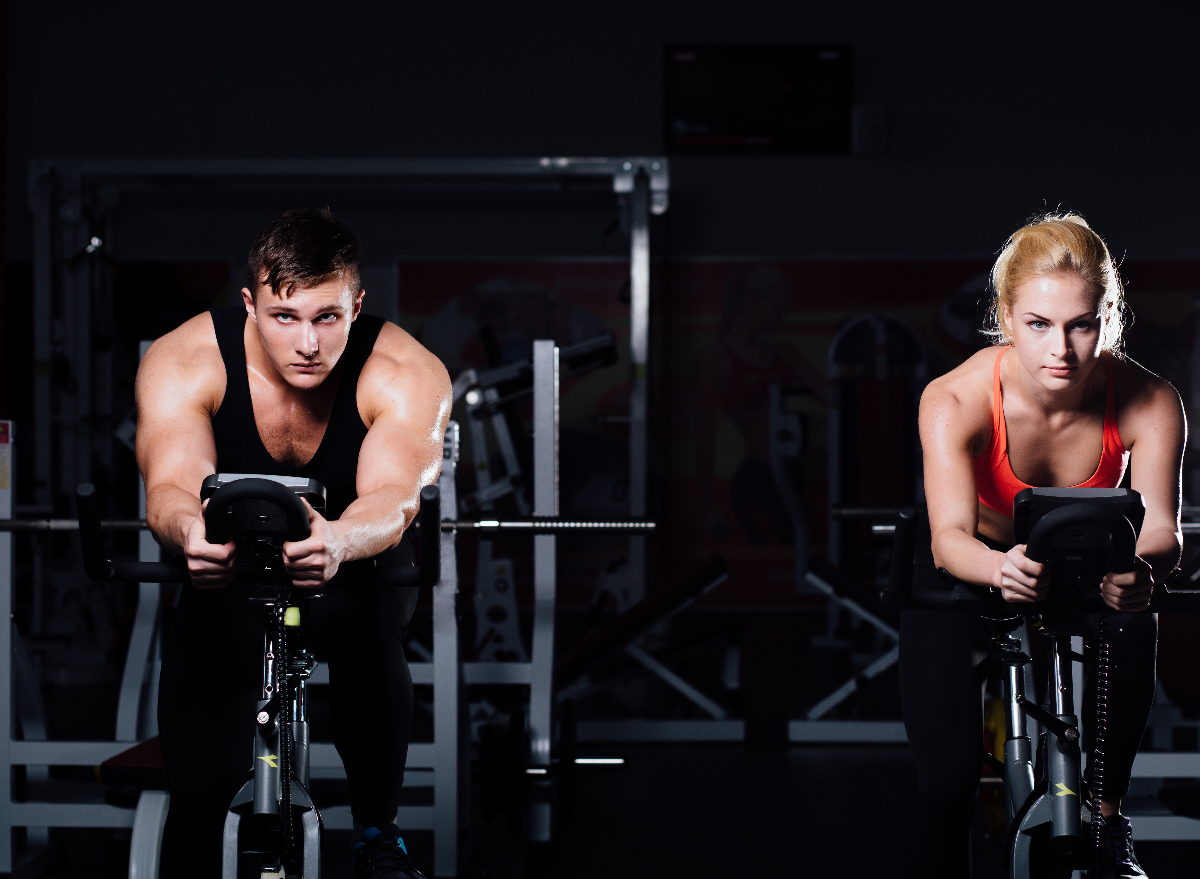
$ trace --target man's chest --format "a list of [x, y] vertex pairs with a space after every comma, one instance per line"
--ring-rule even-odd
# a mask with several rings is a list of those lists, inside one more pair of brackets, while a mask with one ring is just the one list
[[251, 398], [255, 424], [264, 447], [274, 460], [284, 465], [298, 467], [308, 463], [317, 452], [328, 428], [335, 395], [301, 396], [251, 386]]

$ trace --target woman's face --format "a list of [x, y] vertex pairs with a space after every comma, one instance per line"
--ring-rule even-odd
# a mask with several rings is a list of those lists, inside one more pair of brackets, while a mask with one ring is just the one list
[[1077, 387], [1089, 376], [1099, 357], [1103, 319], [1097, 296], [1077, 274], [1064, 272], [1030, 279], [1017, 287], [1011, 308], [1005, 310], [1005, 319], [1020, 363], [1039, 385], [1051, 391], [1061, 391]]

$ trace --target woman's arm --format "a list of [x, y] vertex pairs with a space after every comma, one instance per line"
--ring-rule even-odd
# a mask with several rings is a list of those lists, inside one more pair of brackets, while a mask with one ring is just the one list
[[977, 539], [979, 504], [973, 468], [973, 454], [983, 424], [990, 426], [990, 411], [978, 401], [964, 400], [955, 385], [963, 385], [963, 376], [954, 381], [953, 374], [930, 384], [922, 396], [919, 421], [924, 463], [924, 476], [935, 563], [960, 580], [997, 587], [1008, 601], [1036, 601], [1043, 597], [1049, 585], [1048, 577], [1043, 576], [1044, 566], [1025, 558], [1023, 546], [1015, 547], [1006, 554], [991, 549]]
[[[1122, 436], [1130, 438], [1129, 483], [1146, 503], [1146, 515], [1138, 539], [1138, 555], [1151, 566], [1154, 582], [1164, 582], [1179, 563], [1183, 548], [1183, 533], [1180, 527], [1180, 487], [1182, 475], [1184, 445], [1187, 441], [1188, 429], [1180, 397], [1167, 381], [1147, 374], [1147, 382], [1122, 409], [1121, 426]], [[1115, 585], [1121, 585], [1121, 575], [1109, 575]], [[1141, 371], [1134, 363], [1132, 368]]]

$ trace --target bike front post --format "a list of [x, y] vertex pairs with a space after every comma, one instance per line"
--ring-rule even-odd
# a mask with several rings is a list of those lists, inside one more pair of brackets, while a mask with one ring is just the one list
[[1063, 854], [1069, 854], [1075, 849], [1081, 836], [1081, 785], [1080, 770], [1081, 758], [1078, 735], [1078, 720], [1074, 713], [1071, 641], [1070, 634], [1052, 634], [1052, 651], [1050, 669], [1051, 708], [1054, 715], [1076, 731], [1074, 737], [1050, 734], [1047, 741], [1047, 770], [1048, 792], [1052, 797], [1052, 838], [1054, 846]]

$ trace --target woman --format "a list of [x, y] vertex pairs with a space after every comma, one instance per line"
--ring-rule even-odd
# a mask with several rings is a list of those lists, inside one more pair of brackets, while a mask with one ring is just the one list
[[[1002, 250], [992, 272], [994, 335], [1001, 344], [983, 351], [927, 387], [921, 401], [920, 428], [934, 561], [959, 579], [995, 587], [1010, 603], [1032, 602], [1044, 597], [1050, 583], [1044, 566], [1025, 557], [1025, 545], [1014, 545], [1012, 502], [1017, 491], [1028, 486], [1118, 487], [1128, 467], [1131, 487], [1141, 493], [1147, 505], [1133, 572], [1107, 575], [1102, 584], [1103, 599], [1111, 609], [1110, 654], [1117, 670], [1111, 676], [1102, 813], [1114, 844], [1119, 876], [1143, 876], [1132, 851], [1130, 822], [1119, 811], [1153, 698], [1156, 619], [1146, 611], [1153, 584], [1166, 579], [1180, 559], [1182, 543], [1179, 521], [1181, 465], [1187, 425], [1174, 387], [1121, 355], [1122, 291], [1116, 268], [1102, 239], [1076, 214], [1047, 215], [1016, 232]], [[908, 875], [970, 876], [969, 832], [983, 753], [980, 680], [972, 662], [987, 645], [987, 629], [976, 614], [907, 610], [902, 617], [900, 667], [904, 720], [918, 769], [918, 825], [910, 842]], [[1092, 710], [1084, 705], [1084, 732], [1088, 741]], [[1085, 682], [1085, 704], [1095, 695], [1091, 681]]]

